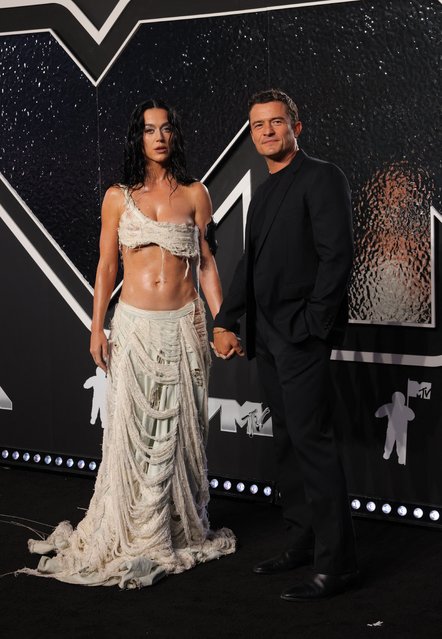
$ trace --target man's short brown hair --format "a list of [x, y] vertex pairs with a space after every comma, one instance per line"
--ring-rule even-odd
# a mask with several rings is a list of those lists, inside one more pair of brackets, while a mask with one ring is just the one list
[[281, 102], [286, 105], [292, 124], [295, 124], [299, 119], [299, 114], [297, 106], [293, 100], [285, 93], [280, 90], [274, 88], [255, 93], [249, 100], [248, 105], [248, 111], [250, 114], [250, 111], [255, 104], [260, 104], [277, 101], [277, 102]]

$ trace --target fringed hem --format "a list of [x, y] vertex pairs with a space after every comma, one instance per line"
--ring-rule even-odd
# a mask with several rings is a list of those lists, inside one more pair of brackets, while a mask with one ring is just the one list
[[[14, 574], [25, 574], [55, 579], [68, 583], [89, 586], [118, 586], [122, 589], [133, 589], [153, 585], [163, 578], [170, 574], [179, 574], [194, 567], [198, 564], [207, 562], [235, 552], [236, 546], [236, 538], [230, 529], [224, 528], [217, 531], [209, 531], [206, 540], [200, 544], [181, 549], [176, 549], [172, 557], [158, 557], [154, 560], [148, 557], [138, 557], [112, 560], [98, 571], [96, 567], [84, 567], [76, 572], [66, 571], [64, 557], [59, 555], [59, 547], [50, 541], [50, 537], [46, 541], [39, 544], [30, 540], [29, 545], [33, 547], [31, 552], [38, 554], [52, 552], [56, 553], [54, 557], [42, 556], [36, 569], [24, 568], [19, 570]], [[69, 536], [61, 536], [58, 528], [54, 531], [65, 550], [69, 548]]]

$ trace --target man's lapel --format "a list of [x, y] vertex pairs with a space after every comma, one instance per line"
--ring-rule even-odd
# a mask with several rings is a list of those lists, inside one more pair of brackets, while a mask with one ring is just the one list
[[278, 213], [289, 188], [293, 180], [293, 176], [297, 172], [306, 156], [306, 155], [300, 148], [291, 163], [289, 168], [282, 179], [277, 188], [274, 207], [268, 213], [264, 222], [256, 248], [255, 255], [255, 260], [257, 259], [264, 243], [267, 237], [271, 227]]
[[251, 200], [247, 214], [247, 219], [245, 231], [245, 242], [244, 244], [245, 248], [245, 252], [248, 253], [250, 249], [251, 228], [253, 221], [253, 216], [255, 211], [257, 207], [257, 203], [256, 198]]

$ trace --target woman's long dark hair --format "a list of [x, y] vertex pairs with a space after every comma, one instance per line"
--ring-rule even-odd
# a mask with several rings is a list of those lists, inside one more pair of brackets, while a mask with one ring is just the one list
[[123, 176], [122, 183], [129, 188], [141, 187], [149, 177], [146, 159], [143, 145], [144, 123], [144, 112], [148, 109], [157, 108], [167, 111], [168, 121], [172, 128], [171, 152], [167, 169], [170, 181], [174, 181], [178, 184], [187, 185], [195, 181], [187, 172], [186, 162], [184, 150], [184, 143], [179, 116], [174, 109], [161, 100], [150, 99], [142, 102], [135, 108], [131, 115], [128, 128], [124, 150]]

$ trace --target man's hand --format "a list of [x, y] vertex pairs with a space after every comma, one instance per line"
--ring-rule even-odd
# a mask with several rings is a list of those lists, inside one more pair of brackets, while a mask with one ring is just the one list
[[213, 342], [211, 344], [216, 356], [225, 359], [229, 359], [236, 354], [239, 356], [244, 356], [244, 350], [239, 339], [232, 331], [222, 330], [219, 328], [215, 328]]

